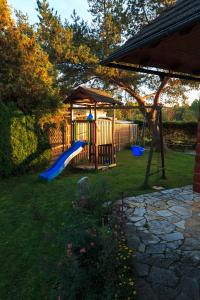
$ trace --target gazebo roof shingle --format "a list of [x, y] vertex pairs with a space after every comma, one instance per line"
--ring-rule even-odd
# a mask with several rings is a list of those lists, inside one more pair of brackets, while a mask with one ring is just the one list
[[64, 103], [70, 103], [80, 105], [86, 105], [88, 106], [93, 105], [96, 103], [99, 107], [102, 103], [105, 107], [105, 105], [109, 106], [114, 105], [122, 105], [122, 103], [120, 101], [114, 100], [111, 94], [102, 90], [91, 88], [81, 86], [76, 89], [65, 99]]

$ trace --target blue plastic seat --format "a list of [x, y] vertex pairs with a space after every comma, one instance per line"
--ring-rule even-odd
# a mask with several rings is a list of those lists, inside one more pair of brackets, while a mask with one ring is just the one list
[[138, 146], [131, 146], [131, 151], [134, 156], [142, 156], [144, 154], [144, 150], [146, 150], [142, 147]]

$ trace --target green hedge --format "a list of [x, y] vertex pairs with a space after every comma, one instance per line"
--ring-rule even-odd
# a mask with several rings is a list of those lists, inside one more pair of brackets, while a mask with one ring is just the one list
[[[175, 121], [173, 122], [163, 122], [163, 129], [164, 135], [167, 140], [184, 141], [192, 144], [196, 141], [197, 129], [197, 122], [185, 122]], [[143, 123], [142, 121], [138, 120], [135, 122], [141, 127]], [[146, 131], [146, 136], [149, 137], [150, 137], [149, 131], [147, 129]]]
[[51, 153], [47, 135], [43, 132], [39, 126], [35, 116], [29, 115], [25, 115], [21, 112], [11, 105], [9, 107], [2, 103], [0, 103], [0, 176], [8, 176], [11, 174], [18, 172], [24, 172], [33, 169], [44, 167], [49, 161]]
[[180, 130], [184, 132], [188, 135], [196, 136], [197, 130], [197, 122], [163, 122], [163, 127], [166, 131], [173, 130]]
[[[196, 132], [197, 128], [198, 122], [192, 122], [176, 121], [169, 121], [171, 122], [164, 121], [163, 123], [163, 127], [166, 128], [171, 128], [184, 129], [182, 130], [188, 129], [193, 131], [194, 129]], [[143, 121], [139, 120], [136, 120], [135, 123], [141, 125], [143, 124]]]
[[12, 167], [11, 158], [10, 160], [12, 150], [11, 146], [10, 137], [10, 118], [11, 120], [10, 110], [5, 105], [0, 102], [0, 175], [8, 176], [11, 172], [12, 171]]

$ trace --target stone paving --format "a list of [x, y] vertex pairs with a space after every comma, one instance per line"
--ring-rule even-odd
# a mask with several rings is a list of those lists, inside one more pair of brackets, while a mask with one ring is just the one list
[[139, 196], [126, 198], [125, 200], [126, 228], [129, 246], [134, 249], [134, 268], [136, 276], [138, 289], [138, 300], [200, 300], [200, 195], [192, 192], [192, 186], [186, 186], [186, 187], [167, 190]]

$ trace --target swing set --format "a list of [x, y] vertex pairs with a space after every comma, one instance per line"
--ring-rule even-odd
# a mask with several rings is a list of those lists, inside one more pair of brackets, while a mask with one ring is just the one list
[[[148, 157], [145, 176], [143, 185], [144, 187], [148, 187], [149, 179], [149, 177], [156, 174], [160, 174], [162, 179], [166, 179], [165, 164], [164, 142], [163, 137], [162, 111], [162, 107], [161, 105], [158, 105], [154, 106], [143, 106], [142, 108], [146, 109], [150, 109], [154, 108], [155, 110], [155, 120], [151, 134], [151, 143], [148, 155]], [[139, 157], [143, 156], [145, 149], [145, 131], [147, 123], [147, 112], [145, 111], [142, 127], [141, 135], [137, 140], [136, 144], [131, 146], [131, 151], [134, 157]], [[157, 159], [157, 170], [153, 172], [152, 169], [152, 165], [153, 155], [155, 151], [158, 147], [160, 151], [157, 151], [158, 158]], [[141, 107], [137, 106], [124, 106], [122, 107], [115, 107], [114, 109], [128, 109], [132, 110], [137, 109], [141, 109]], [[159, 134], [159, 139], [158, 136], [158, 132]], [[159, 140], [159, 144], [158, 146], [158, 142]]]

